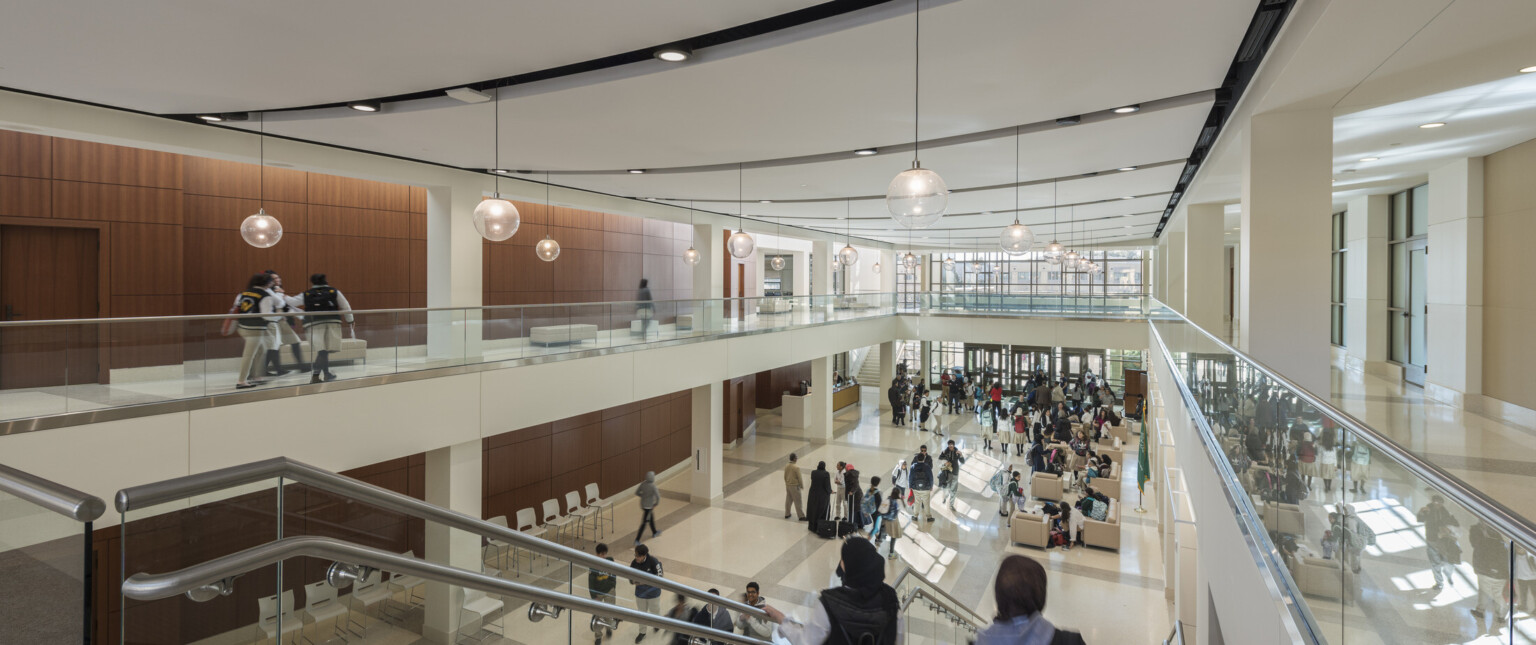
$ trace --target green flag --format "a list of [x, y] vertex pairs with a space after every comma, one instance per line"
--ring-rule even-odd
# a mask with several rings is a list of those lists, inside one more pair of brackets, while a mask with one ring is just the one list
[[1145, 495], [1145, 483], [1151, 479], [1148, 446], [1149, 432], [1144, 425], [1139, 441], [1138, 470], [1138, 489], [1141, 494]]

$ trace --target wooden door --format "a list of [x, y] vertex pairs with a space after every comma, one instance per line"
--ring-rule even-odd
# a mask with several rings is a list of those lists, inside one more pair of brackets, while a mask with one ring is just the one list
[[[6, 320], [37, 320], [91, 318], [99, 316], [98, 285], [99, 231], [91, 228], [0, 226], [0, 317]], [[0, 328], [0, 389], [49, 387], [97, 382], [99, 365], [97, 328], [81, 326]]]
[[742, 263], [737, 265], [736, 292], [736, 296], [738, 299], [738, 318], [744, 321], [748, 310], [748, 305], [744, 298], [746, 297], [745, 288], [746, 280], [745, 273], [746, 265]]

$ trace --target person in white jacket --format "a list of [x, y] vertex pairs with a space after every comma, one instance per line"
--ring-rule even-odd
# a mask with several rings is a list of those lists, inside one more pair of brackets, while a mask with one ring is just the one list
[[[737, 626], [744, 635], [763, 640], [771, 641], [774, 630], [775, 623], [766, 618], [758, 618], [743, 612], [738, 614], [737, 621]], [[760, 596], [760, 588], [757, 582], [748, 582], [743, 601], [750, 606], [761, 608], [766, 605], [766, 600]]]
[[909, 468], [906, 460], [902, 458], [891, 472], [891, 481], [896, 490], [896, 497], [905, 507], [905, 499], [906, 491], [909, 486]]

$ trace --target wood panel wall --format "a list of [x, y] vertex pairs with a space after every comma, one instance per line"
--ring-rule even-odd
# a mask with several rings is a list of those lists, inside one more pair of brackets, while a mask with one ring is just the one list
[[[126, 643], [187, 643], [253, 625], [258, 617], [258, 598], [275, 594], [277, 567], [268, 567], [240, 576], [232, 595], [197, 604], [181, 596], [150, 602], [128, 601], [124, 622], [118, 591], [126, 546], [127, 573], [172, 571], [273, 540], [277, 531], [276, 492], [268, 489], [221, 501], [98, 529], [93, 534], [93, 642], [119, 642], [119, 634], [126, 631]], [[300, 484], [284, 488], [283, 535], [311, 535], [335, 537], [390, 551], [424, 553], [424, 521], [363, 504], [351, 503]], [[416, 454], [340, 473], [418, 499], [425, 499], [425, 454]], [[322, 580], [327, 562], [306, 557], [285, 562], [282, 588], [294, 591], [296, 606], [304, 606], [303, 585]]]
[[533, 507], [542, 522], [542, 502], [557, 498], [563, 513], [565, 493], [575, 490], [585, 500], [584, 486], [596, 482], [604, 498], [640, 483], [647, 471], [660, 473], [689, 457], [692, 423], [691, 390], [675, 393], [491, 436], [483, 440], [482, 481], [483, 490], [482, 513], [486, 519], [504, 515], [515, 528], [517, 510]]
[[[0, 129], [0, 216], [9, 224], [45, 226], [90, 224], [101, 230], [106, 280], [99, 312], [104, 318], [224, 313], [251, 274], [269, 269], [280, 272], [290, 294], [303, 290], [311, 273], [324, 272], [357, 309], [424, 307], [426, 303], [426, 190], [421, 188], [31, 134]], [[190, 330], [183, 325], [140, 324], [115, 328], [105, 358], [110, 369], [175, 364], [198, 358], [203, 339], [217, 340], [217, 322]], [[273, 248], [256, 250], [238, 236], [239, 223], [263, 204], [283, 224], [284, 238]], [[420, 339], [386, 333], [380, 321], [363, 321], [357, 332], [375, 347]], [[239, 341], [224, 339], [211, 343], [212, 355], [237, 355]]]
[[722, 442], [730, 445], [745, 435], [747, 430], [755, 423], [757, 407], [756, 403], [759, 377], [758, 373], [735, 378], [723, 382], [724, 390], [722, 397]]
[[784, 391], [794, 391], [801, 380], [811, 381], [811, 363], [809, 361], [781, 367], [757, 373], [756, 407], [766, 409], [775, 409], [781, 407]]

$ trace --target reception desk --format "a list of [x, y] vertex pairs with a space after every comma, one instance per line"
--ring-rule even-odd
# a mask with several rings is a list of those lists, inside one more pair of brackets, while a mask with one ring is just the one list
[[808, 396], [794, 396], [786, 393], [782, 398], [782, 406], [781, 410], [782, 420], [782, 425], [787, 428], [809, 428], [809, 415]]
[[833, 393], [833, 410], [836, 411], [855, 404], [859, 403], [861, 395], [861, 387], [856, 383], [849, 383], [835, 389]]

